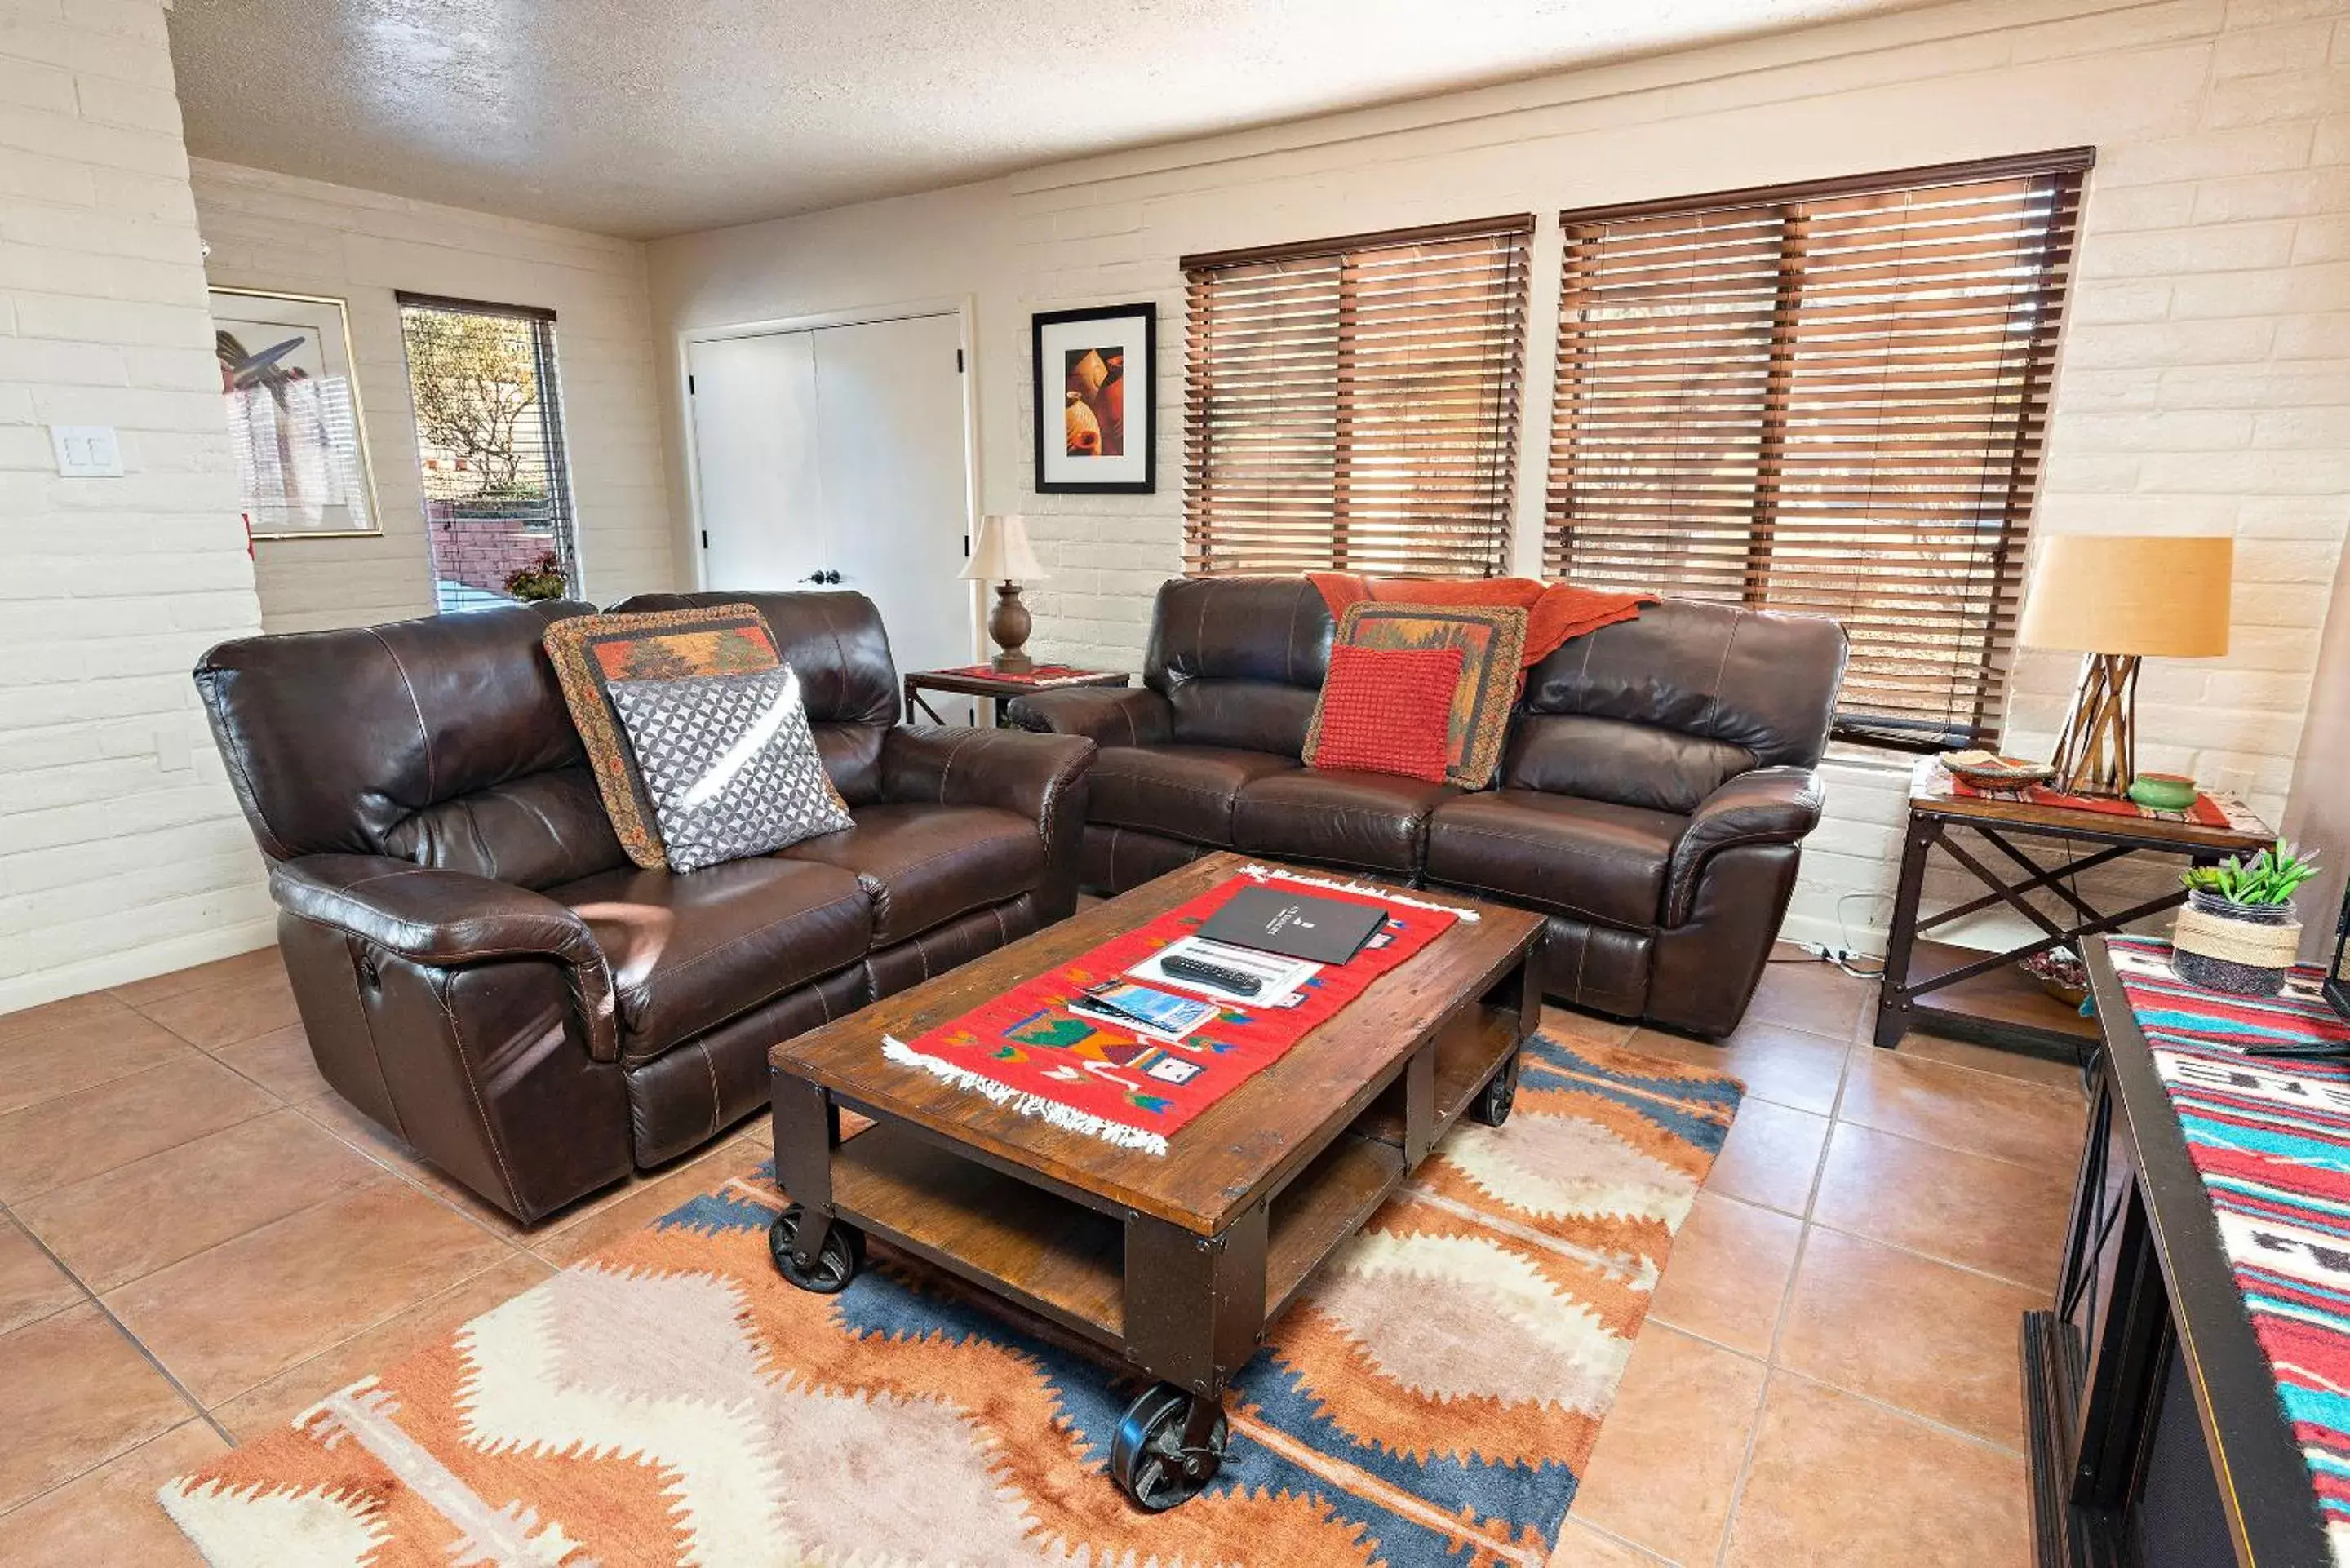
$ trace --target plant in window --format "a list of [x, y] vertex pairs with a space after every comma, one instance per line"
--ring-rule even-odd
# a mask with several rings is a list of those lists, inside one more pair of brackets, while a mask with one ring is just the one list
[[567, 579], [558, 554], [547, 550], [530, 565], [515, 569], [504, 578], [506, 593], [525, 603], [552, 600], [561, 597], [567, 587]]

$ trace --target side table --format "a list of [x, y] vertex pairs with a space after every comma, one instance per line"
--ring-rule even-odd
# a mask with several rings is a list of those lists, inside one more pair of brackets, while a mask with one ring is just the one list
[[[2065, 943], [2078, 951], [2084, 938], [2114, 930], [2186, 901], [2183, 886], [2108, 914], [2080, 895], [2069, 880], [2079, 873], [2130, 856], [2176, 856], [2199, 866], [2261, 847], [2274, 838], [2268, 827], [2231, 798], [2214, 797], [2230, 820], [2225, 828], [2169, 817], [2133, 816], [1958, 792], [1946, 770], [1929, 756], [1912, 773], [1904, 846], [1874, 1031], [1875, 1045], [1890, 1049], [1912, 1027], [1928, 1027], [1955, 1037], [2074, 1059], [2094, 1026], [2064, 1030], [2033, 1020], [2032, 1007], [2005, 1004], [1994, 980], [2021, 961]], [[1935, 957], [1953, 960], [1932, 972], [1917, 974], [1923, 933], [2002, 903], [2038, 929], [2037, 938], [2002, 951], [1975, 953], [1929, 941]], [[1989, 891], [1920, 919], [1918, 905], [1930, 854], [1936, 847]], [[2064, 860], [2044, 868], [2016, 846], [2017, 838], [2060, 841]], [[2024, 895], [2045, 889], [2064, 906], [2062, 919], [2049, 917]], [[1964, 841], [1967, 834], [1994, 853], [1989, 863]]]
[[995, 670], [988, 664], [909, 672], [903, 678], [905, 721], [914, 723], [918, 711], [933, 724], [944, 722], [917, 693], [927, 691], [987, 698], [993, 701], [993, 721], [997, 727], [1008, 727], [1003, 703], [1014, 697], [1067, 686], [1125, 687], [1131, 678], [1126, 672], [1086, 670], [1066, 666], [1039, 664], [1024, 674], [1007, 674]]

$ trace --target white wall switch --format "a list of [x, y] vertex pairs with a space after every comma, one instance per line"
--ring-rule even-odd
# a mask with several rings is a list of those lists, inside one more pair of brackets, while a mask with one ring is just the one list
[[120, 477], [124, 473], [116, 430], [112, 427], [51, 425], [50, 430], [57, 468], [62, 477]]

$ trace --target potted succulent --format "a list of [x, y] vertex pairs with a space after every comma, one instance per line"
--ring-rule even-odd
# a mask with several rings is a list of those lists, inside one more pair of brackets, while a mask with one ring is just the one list
[[2303, 857], [2282, 838], [2248, 860], [2235, 856], [2215, 866], [2192, 867], [2182, 876], [2189, 901], [2180, 914], [2173, 936], [2173, 969], [2180, 979], [2206, 988], [2241, 995], [2272, 996], [2280, 992], [2297, 953], [2302, 929], [2292, 901], [2294, 891], [2316, 875], [2314, 853]]

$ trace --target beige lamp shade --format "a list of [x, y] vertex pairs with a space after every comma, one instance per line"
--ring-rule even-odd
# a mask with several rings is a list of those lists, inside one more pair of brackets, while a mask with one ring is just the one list
[[2043, 535], [2016, 637], [2022, 645], [2094, 653], [2177, 658], [2216, 658], [2228, 652], [2232, 560], [2231, 537], [2064, 534]]
[[1017, 514], [983, 515], [971, 556], [960, 576], [971, 580], [1031, 582], [1045, 579], [1048, 575], [1035, 557], [1028, 539], [1024, 517]]

